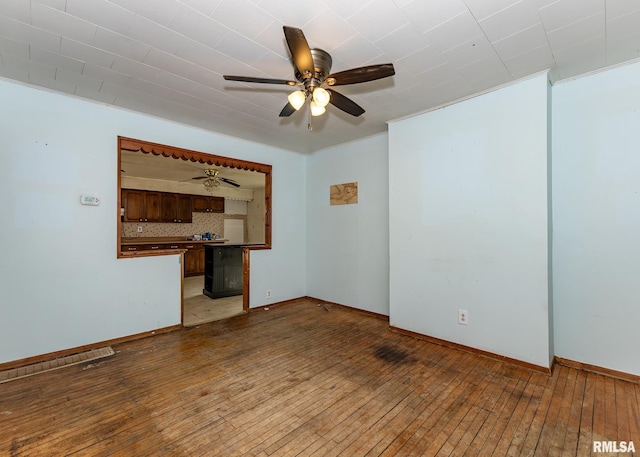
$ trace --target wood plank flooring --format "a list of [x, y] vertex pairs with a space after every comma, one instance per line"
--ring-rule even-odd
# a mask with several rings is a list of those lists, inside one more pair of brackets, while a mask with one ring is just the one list
[[243, 299], [242, 295], [212, 299], [210, 297], [203, 295], [202, 291], [204, 284], [204, 276], [193, 276], [184, 278], [184, 288], [183, 292], [184, 304], [184, 320], [183, 325], [188, 326], [193, 326], [205, 323], [228, 318], [243, 313]]
[[640, 448], [640, 385], [558, 366], [550, 377], [479, 356], [439, 346], [389, 331], [384, 320], [307, 299], [223, 320], [114, 346], [115, 355], [95, 363], [81, 364], [0, 385], [0, 455], [15, 456], [339, 456], [583, 456], [592, 454], [593, 440], [632, 441]]

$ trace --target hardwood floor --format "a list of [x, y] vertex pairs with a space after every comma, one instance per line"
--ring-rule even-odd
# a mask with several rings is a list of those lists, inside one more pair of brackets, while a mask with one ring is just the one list
[[243, 313], [242, 295], [212, 299], [202, 294], [204, 280], [204, 276], [193, 276], [184, 278], [184, 320], [183, 325], [188, 326], [193, 326], [217, 320], [224, 319]]
[[115, 355], [95, 363], [81, 364], [0, 385], [0, 455], [179, 456], [421, 456], [590, 456], [593, 440], [633, 441], [640, 448], [640, 385], [558, 366], [551, 377], [464, 352], [442, 347], [389, 331], [385, 320], [310, 300], [300, 300], [288, 304], [114, 346]]

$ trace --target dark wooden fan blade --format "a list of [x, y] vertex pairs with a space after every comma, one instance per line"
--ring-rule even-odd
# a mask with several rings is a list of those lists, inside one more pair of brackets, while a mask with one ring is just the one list
[[307, 41], [301, 29], [287, 26], [283, 26], [285, 36], [294, 64], [301, 74], [305, 78], [314, 74], [314, 64], [312, 55]]
[[190, 179], [192, 180], [197, 180], [206, 179], [209, 177], [205, 176], [197, 176], [199, 177], [194, 177]]
[[330, 94], [330, 103], [345, 112], [355, 117], [359, 116], [365, 112], [365, 110], [353, 101], [347, 97], [331, 89], [326, 89]]
[[289, 103], [287, 103], [280, 113], [279, 116], [280, 117], [287, 117], [294, 113], [296, 111], [294, 107]]
[[224, 80], [245, 82], [254, 83], [279, 84], [294, 86], [298, 84], [295, 81], [279, 79], [264, 78], [254, 77], [241, 76], [227, 75], [223, 75]]
[[217, 178], [221, 181], [233, 186], [238, 187], [240, 187], [240, 185], [236, 182], [230, 179], [222, 177]]
[[[356, 68], [332, 74], [326, 77], [326, 79], [329, 85], [343, 85], [361, 83], [393, 76], [395, 72], [393, 64], [384, 64], [374, 65]], [[336, 81], [331, 84], [330, 78]]]

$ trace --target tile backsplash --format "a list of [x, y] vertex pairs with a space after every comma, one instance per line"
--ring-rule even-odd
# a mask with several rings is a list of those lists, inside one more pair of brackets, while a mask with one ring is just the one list
[[[196, 234], [202, 234], [208, 232], [221, 238], [224, 238], [224, 219], [243, 219], [245, 231], [244, 237], [246, 242], [247, 236], [247, 215], [238, 215], [215, 213], [194, 213], [192, 223], [150, 223], [136, 222], [130, 223], [122, 222], [122, 237], [159, 237], [182, 236], [187, 237]], [[142, 232], [137, 231], [138, 227], [142, 227]]]

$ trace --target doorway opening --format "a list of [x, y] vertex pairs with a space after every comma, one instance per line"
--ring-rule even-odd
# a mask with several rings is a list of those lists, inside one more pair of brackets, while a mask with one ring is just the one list
[[[181, 281], [182, 286], [181, 319], [183, 326], [195, 325], [249, 311], [250, 250], [271, 249], [271, 165], [263, 164], [122, 137], [118, 137], [118, 189], [117, 258], [180, 254], [182, 258]], [[206, 246], [238, 246], [241, 251], [241, 291], [226, 297], [208, 296], [204, 293], [205, 285]]]

